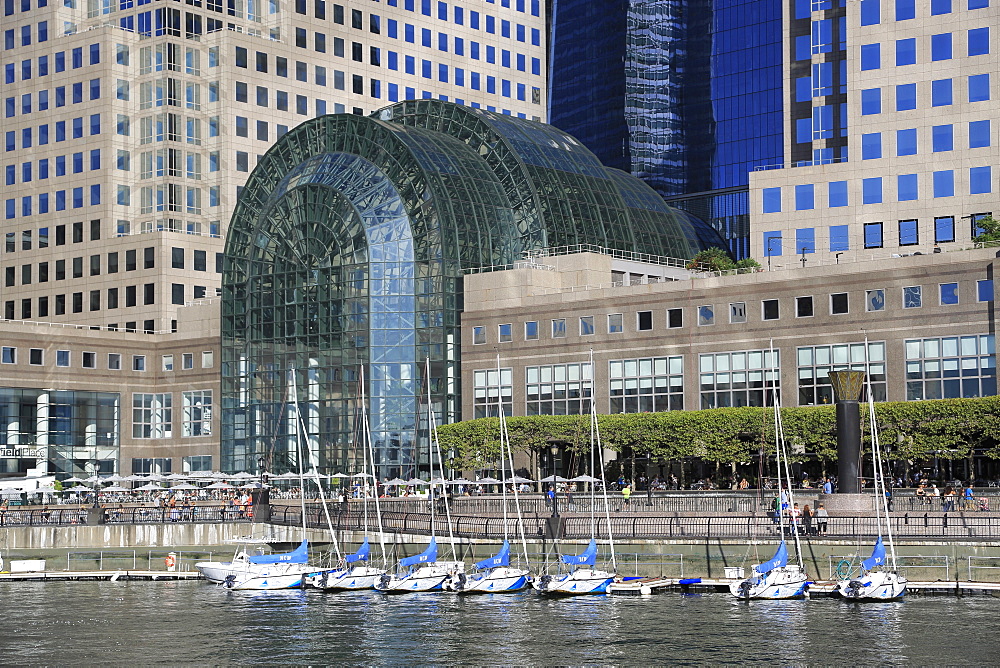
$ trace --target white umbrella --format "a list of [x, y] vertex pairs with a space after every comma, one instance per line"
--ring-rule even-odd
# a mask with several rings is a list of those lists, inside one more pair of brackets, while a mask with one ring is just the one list
[[405, 483], [408, 485], [429, 485], [428, 481], [423, 480], [419, 478], [412, 478]]
[[256, 478], [258, 476], [245, 472], [240, 472], [236, 474], [228, 477], [234, 480], [248, 480]]
[[319, 473], [314, 469], [303, 475], [313, 478], [325, 479], [329, 479], [331, 476]]
[[227, 483], [221, 481], [217, 481], [207, 486], [208, 489], [232, 489], [232, 486]]
[[100, 490], [101, 493], [108, 492], [121, 492], [130, 491], [129, 489], [116, 485], [111, 485], [107, 487]]
[[228, 479], [230, 476], [220, 472], [212, 472], [209, 477], [216, 480], [221, 480]]
[[196, 490], [201, 489], [194, 485], [189, 484], [185, 483], [181, 483], [181, 484], [170, 487], [171, 490]]
[[384, 487], [397, 486], [407, 486], [409, 483], [406, 481], [399, 478], [396, 478], [382, 483]]
[[330, 476], [333, 478], [349, 478], [350, 476], [346, 474], [341, 473], [337, 473]]
[[74, 476], [69, 478], [61, 482], [68, 483], [85, 482], [86, 480], [85, 479]]
[[105, 482], [110, 482], [115, 483], [124, 481], [128, 480], [126, 478], [116, 474], [114, 474], [104, 479]]
[[150, 473], [146, 479], [150, 481], [162, 481], [166, 478], [165, 477], [157, 473]]
[[75, 492], [86, 492], [93, 491], [93, 489], [86, 486], [80, 485], [69, 489], [68, 491]]
[[433, 485], [443, 485], [448, 484], [448, 481], [447, 481], [442, 478], [432, 478], [428, 483], [428, 484]]
[[549, 476], [541, 479], [540, 482], [547, 483], [556, 482], [569, 482], [569, 480], [560, 476], [552, 475], [554, 476]]
[[473, 484], [473, 481], [468, 480], [463, 478], [458, 478], [448, 481], [447, 480], [447, 484], [457, 485], [466, 484]]
[[98, 476], [96, 475], [92, 475], [85, 479], [85, 482], [92, 483], [99, 483], [103, 480]]
[[129, 481], [133, 482], [144, 481], [147, 479], [144, 475], [133, 474], [123, 478], [123, 481]]
[[183, 475], [178, 473], [174, 473], [163, 476], [163, 480], [186, 480], [188, 476]]
[[509, 481], [509, 482], [521, 484], [519, 483], [530, 483], [534, 482], [533, 480], [519, 476], [514, 476]]
[[133, 491], [144, 491], [160, 490], [165, 489], [155, 484], [151, 483], [148, 483], [140, 487], [135, 488]]
[[489, 477], [476, 480], [476, 484], [501, 484], [501, 481], [495, 478]]
[[356, 478], [370, 478], [374, 477], [370, 474], [366, 473], [356, 473], [349, 477]]
[[261, 484], [257, 483], [250, 483], [239, 487], [239, 489], [250, 490], [255, 489], [259, 489]]
[[588, 475], [582, 475], [570, 479], [570, 482], [579, 482], [590, 483], [599, 482], [599, 479]]
[[270, 476], [271, 479], [295, 479], [299, 477], [298, 473], [290, 472], [279, 474], [274, 476]]

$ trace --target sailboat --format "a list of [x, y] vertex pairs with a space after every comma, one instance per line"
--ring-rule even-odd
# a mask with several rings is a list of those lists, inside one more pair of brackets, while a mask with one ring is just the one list
[[[385, 569], [371, 566], [369, 562], [371, 549], [367, 535], [357, 552], [345, 557], [342, 564], [335, 568], [309, 574], [305, 579], [305, 585], [327, 591], [371, 589], [385, 573]], [[373, 445], [371, 441], [364, 387], [364, 368], [362, 364], [359, 375], [359, 393], [361, 405], [361, 432], [365, 479], [367, 479], [369, 462], [373, 473], [375, 469]], [[374, 486], [374, 498], [383, 566], [386, 561], [386, 555], [380, 503], [378, 492], [377, 479], [373, 474]], [[365, 530], [367, 534], [368, 528], [368, 505], [365, 499]]]
[[[860, 575], [838, 580], [836, 592], [846, 600], [855, 601], [887, 601], [901, 598], [906, 594], [908, 580], [897, 572], [896, 556], [888, 512], [888, 504], [882, 467], [880, 442], [878, 432], [871, 383], [871, 376], [867, 358], [868, 344], [867, 336], [865, 341], [866, 361], [866, 381], [872, 448], [874, 484], [874, 492], [876, 499], [876, 519], [878, 536], [871, 555], [862, 562]], [[890, 549], [888, 564], [886, 549], [883, 540], [883, 522]]]
[[305, 574], [317, 571], [316, 567], [308, 563], [308, 541], [305, 537], [306, 529], [303, 459], [300, 436], [304, 429], [300, 415], [295, 370], [289, 369], [290, 387], [295, 414], [295, 449], [301, 493], [302, 540], [299, 546], [291, 552], [278, 554], [248, 555], [244, 551], [238, 552], [231, 562], [199, 562], [194, 565], [206, 578], [232, 590], [268, 590], [292, 588], [302, 586]]
[[[468, 576], [463, 572], [452, 573], [443, 584], [443, 589], [461, 594], [510, 592], [519, 591], [527, 587], [532, 580], [529, 569], [510, 565], [510, 545], [507, 534], [508, 530], [507, 503], [507, 481], [506, 473], [508, 465], [514, 478], [513, 460], [501, 394], [499, 390], [501, 369], [499, 353], [497, 357], [499, 423], [500, 427], [500, 462], [503, 515], [504, 540], [500, 550], [496, 555], [478, 562], [474, 566], [476, 573]], [[528, 565], [527, 550], [518, 490], [515, 483], [513, 492], [517, 514], [517, 526], [519, 531], [525, 565]]]
[[[778, 511], [781, 540], [772, 558], [754, 566], [751, 577], [730, 583], [731, 595], [743, 600], [758, 599], [787, 599], [804, 597], [810, 580], [802, 565], [801, 550], [797, 526], [790, 527], [794, 539], [797, 563], [789, 564], [787, 543], [785, 539], [786, 527], [786, 511], [780, 505]], [[794, 498], [791, 486], [791, 478], [785, 446], [779, 401], [776, 388], [777, 372], [775, 365], [775, 353], [772, 342], [770, 349], [771, 360], [773, 419], [775, 435], [777, 474], [779, 498], [783, 503], [785, 497], [782, 483], [787, 484], [787, 505], [789, 509], [794, 508]]]
[[[535, 579], [533, 586], [535, 590], [543, 594], [566, 595], [573, 595], [606, 593], [616, 578], [617, 566], [604, 471], [603, 452], [601, 448], [599, 427], [597, 421], [596, 404], [592, 396], [591, 401], [590, 459], [591, 473], [595, 468], [595, 460], [601, 470], [602, 495], [611, 554], [612, 571], [607, 571], [596, 568], [597, 547], [596, 536], [595, 500], [596, 492], [593, 482], [590, 486], [590, 505], [591, 539], [587, 548], [580, 555], [561, 555], [560, 561], [561, 565], [572, 567], [570, 571], [554, 575], [545, 574]], [[594, 370], [593, 359], [593, 351], [590, 353], [590, 369]]]
[[445, 483], [444, 478], [433, 479], [435, 453], [437, 458], [439, 470], [443, 473], [443, 468], [437, 436], [436, 423], [431, 402], [430, 379], [430, 366], [428, 357], [425, 374], [427, 385], [427, 406], [428, 414], [431, 480], [428, 494], [431, 511], [431, 530], [432, 536], [427, 548], [420, 554], [401, 559], [395, 573], [383, 573], [373, 585], [376, 590], [386, 593], [399, 593], [441, 590], [445, 579], [450, 575], [464, 573], [465, 563], [454, 559], [454, 537], [451, 533], [450, 510], [445, 503], [452, 548], [453, 561], [438, 561], [438, 550], [436, 536], [434, 487]]

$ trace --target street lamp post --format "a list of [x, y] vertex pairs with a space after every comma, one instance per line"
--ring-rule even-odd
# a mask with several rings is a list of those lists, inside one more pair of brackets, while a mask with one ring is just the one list
[[768, 236], [767, 239], [767, 257], [768, 271], [771, 271], [771, 262], [772, 248], [772, 244], [776, 239], [780, 245], [781, 238], [776, 236]]
[[558, 488], [557, 484], [558, 472], [558, 465], [557, 458], [559, 454], [559, 446], [554, 443], [550, 445], [550, 459], [552, 467], [552, 487], [553, 491], [552, 516], [554, 518], [559, 518], [558, 503]]

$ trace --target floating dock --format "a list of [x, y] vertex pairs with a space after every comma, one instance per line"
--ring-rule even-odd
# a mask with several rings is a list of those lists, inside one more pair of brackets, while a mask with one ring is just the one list
[[[608, 589], [614, 594], [646, 595], [664, 592], [689, 593], [730, 593], [730, 579], [688, 578], [638, 578], [615, 583]], [[1000, 598], [1000, 583], [992, 582], [958, 581], [910, 581], [907, 585], [907, 595], [914, 596], [945, 595], [964, 596], [987, 595]], [[836, 589], [836, 581], [815, 581], [809, 585], [809, 593], [811, 597], [831, 597]]]
[[0, 582], [15, 582], [48, 580], [57, 581], [172, 581], [205, 579], [198, 571], [177, 571], [121, 570], [116, 571], [106, 570], [93, 570], [91, 571], [40, 571], [36, 572], [0, 573]]

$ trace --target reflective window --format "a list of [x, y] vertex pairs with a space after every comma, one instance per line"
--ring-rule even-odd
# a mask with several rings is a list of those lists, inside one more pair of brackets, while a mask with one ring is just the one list
[[512, 404], [512, 369], [508, 368], [477, 370], [473, 372], [474, 418], [493, 417], [498, 416], [501, 403], [501, 397], [505, 416], [513, 415]]
[[[845, 370], [866, 371], [865, 346], [863, 342], [845, 344], [799, 347], [796, 352], [799, 399], [800, 406], [830, 404], [834, 404], [834, 394], [828, 372]], [[874, 401], [886, 401], [885, 341], [868, 341], [868, 349], [867, 370], [870, 374]], [[868, 397], [865, 390], [862, 400]]]
[[593, 392], [593, 372], [589, 363], [535, 366], [526, 367], [526, 415], [578, 415], [589, 414], [591, 410], [590, 403]]
[[906, 399], [911, 400], [992, 396], [997, 394], [996, 376], [995, 339], [990, 333], [970, 336], [915, 339], [905, 340], [906, 374], [907, 382]]
[[735, 406], [757, 406], [772, 405], [774, 392], [780, 393], [780, 356], [778, 351], [762, 350], [699, 355], [699, 390], [702, 409]]
[[922, 307], [922, 286], [909, 286], [903, 288], [902, 300], [904, 309], [909, 308], [918, 308]]
[[954, 305], [959, 303], [958, 283], [948, 283], [940, 284], [939, 288], [940, 300], [940, 305]]
[[609, 361], [610, 408], [612, 413], [653, 412], [684, 409], [683, 393], [684, 389], [683, 356], [678, 356], [614, 360]]

